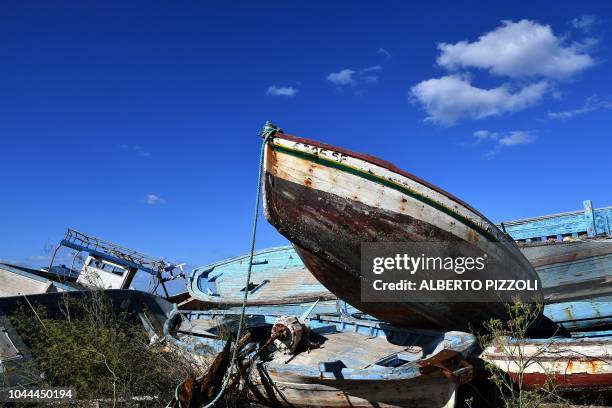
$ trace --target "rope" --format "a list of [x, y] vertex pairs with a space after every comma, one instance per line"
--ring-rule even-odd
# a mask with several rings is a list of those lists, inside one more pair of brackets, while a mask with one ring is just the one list
[[[225, 391], [231, 377], [230, 373], [232, 368], [236, 362], [238, 351], [238, 342], [241, 338], [244, 322], [249, 292], [248, 288], [250, 283], [255, 249], [257, 226], [258, 221], [261, 192], [263, 179], [263, 169], [265, 149], [268, 142], [275, 134], [278, 128], [268, 121], [265, 125], [261, 134], [263, 141], [261, 146], [259, 163], [257, 191], [255, 203], [255, 207], [252, 230], [249, 264], [247, 272], [245, 288], [239, 323], [236, 338], [236, 343], [233, 349], [232, 355], [228, 369], [228, 374], [225, 378], [221, 388], [219, 392], [212, 401], [202, 408], [210, 408], [221, 398]], [[179, 387], [184, 383], [180, 383], [175, 390], [175, 397], [180, 408], [182, 406], [178, 397], [178, 393]]]

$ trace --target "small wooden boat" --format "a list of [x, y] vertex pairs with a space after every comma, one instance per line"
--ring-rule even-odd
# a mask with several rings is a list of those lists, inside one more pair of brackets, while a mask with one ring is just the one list
[[[502, 276], [483, 273], [471, 275], [473, 279], [505, 279], [537, 281], [538, 276], [513, 241], [480, 213], [456, 197], [380, 159], [287, 134], [269, 125], [266, 132], [271, 136], [265, 150], [264, 208], [267, 219], [277, 230], [294, 244], [298, 254], [312, 274], [335, 295], [361, 310], [383, 321], [396, 325], [465, 330], [493, 317], [507, 319], [506, 310], [501, 301], [496, 303], [437, 301], [433, 303], [397, 302], [366, 302], [361, 299], [361, 282], [371, 286], [372, 281], [361, 273], [361, 244], [369, 242], [453, 242], [468, 248], [475, 253], [487, 254], [491, 263], [502, 265], [505, 272]], [[541, 301], [541, 296], [532, 294], [530, 300]]]
[[190, 296], [198, 301], [188, 300], [182, 304], [180, 308], [188, 308], [193, 305], [202, 308], [222, 308], [242, 305], [244, 292], [248, 291], [249, 306], [301, 304], [321, 300], [336, 300], [335, 296], [325, 289], [305, 267], [293, 248], [285, 246], [261, 250], [254, 254], [250, 285], [245, 288], [245, 278], [249, 264], [250, 255], [245, 255], [213, 263], [195, 269], [189, 278], [187, 284]]
[[481, 356], [484, 360], [506, 373], [516, 382], [520, 381], [519, 373], [523, 373], [523, 385], [527, 387], [538, 388], [550, 382], [557, 390], [598, 389], [612, 389], [612, 331], [606, 332], [585, 332], [573, 337], [556, 337], [541, 339], [534, 339], [518, 340], [510, 338], [503, 338], [485, 350]]
[[[261, 351], [250, 376], [243, 377], [251, 399], [268, 406], [309, 407], [370, 407], [374, 406], [431, 408], [455, 406], [457, 386], [472, 379], [472, 367], [463, 360], [475, 347], [475, 338], [470, 333], [450, 332], [392, 327], [383, 323], [348, 319], [332, 315], [318, 315], [311, 318], [295, 320], [273, 316], [252, 316], [246, 319], [246, 328], [257, 333], [255, 337], [263, 340], [252, 343], [247, 349]], [[238, 316], [229, 316], [222, 311], [200, 311], [190, 315], [196, 319], [182, 320], [168, 332], [176, 330], [175, 339], [181, 347], [193, 341], [199, 342], [200, 347], [193, 347], [193, 351], [223, 348], [223, 342], [218, 340], [219, 333], [230, 333], [236, 330]], [[276, 341], [263, 352], [273, 327], [282, 320], [291, 327], [291, 340]], [[302, 338], [307, 347], [294, 349], [292, 341]], [[188, 316], [182, 311], [182, 317]]]

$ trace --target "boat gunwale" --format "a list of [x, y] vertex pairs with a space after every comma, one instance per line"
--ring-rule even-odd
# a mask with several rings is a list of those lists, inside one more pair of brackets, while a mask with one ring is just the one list
[[392, 163], [377, 157], [343, 148], [306, 138], [277, 131], [274, 135], [272, 139], [279, 138], [295, 142], [314, 146], [326, 150], [335, 151], [364, 161], [384, 168], [388, 170], [408, 178], [426, 187], [443, 195], [461, 205], [490, 224], [496, 227], [490, 220], [477, 210], [467, 203], [449, 192], [421, 178], [398, 167]]
[[[393, 168], [388, 168], [356, 156], [351, 156], [356, 159], [367, 162], [404, 177], [439, 194], [465, 209], [481, 220], [473, 220], [469, 217], [428, 196], [414, 190], [404, 185], [386, 177], [380, 176], [346, 164], [326, 158], [322, 158], [315, 154], [277, 144], [271, 143], [271, 149], [277, 151], [321, 164], [357, 176], [400, 192], [443, 213], [460, 222], [469, 228], [477, 232], [491, 242], [514, 242], [512, 238], [506, 236], [496, 225], [483, 215], [464, 202], [449, 193], [426, 182], [415, 176], [409, 177], [407, 173], [392, 165]], [[339, 148], [323, 148], [324, 144], [317, 145], [312, 142], [314, 147], [344, 154]], [[287, 140], [309, 145], [308, 140], [300, 141], [284, 138]]]

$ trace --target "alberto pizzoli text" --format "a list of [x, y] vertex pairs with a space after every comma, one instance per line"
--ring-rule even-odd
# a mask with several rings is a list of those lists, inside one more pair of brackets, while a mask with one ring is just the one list
[[396, 282], [385, 282], [382, 280], [375, 280], [373, 283], [374, 290], [381, 291], [478, 291], [482, 290], [505, 291], [538, 291], [538, 280], [485, 280], [484, 282], [480, 280], [454, 280], [450, 279], [444, 280], [425, 280], [418, 282], [403, 279]]
[[[538, 291], [538, 280], [520, 280], [488, 279], [483, 280], [473, 279], [416, 279], [416, 281], [406, 279], [402, 279], [392, 282], [388, 282], [377, 278], [373, 283], [373, 289], [377, 291], [496, 291]], [[487, 255], [484, 254], [480, 257], [430, 257], [423, 254], [415, 257], [404, 254], [398, 254], [392, 257], [377, 257], [373, 259], [372, 268], [373, 275], [380, 275], [387, 271], [402, 271], [410, 275], [414, 275], [421, 271], [451, 271], [460, 276], [467, 271], [481, 271], [487, 266]]]

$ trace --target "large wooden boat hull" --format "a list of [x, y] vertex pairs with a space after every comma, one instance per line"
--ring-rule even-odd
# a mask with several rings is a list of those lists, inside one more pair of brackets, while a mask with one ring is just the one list
[[[455, 197], [383, 161], [367, 156], [277, 132], [267, 145], [265, 155], [264, 203], [266, 217], [277, 230], [291, 241], [310, 272], [335, 295], [372, 316], [392, 324], [465, 330], [493, 317], [505, 319], [507, 315], [503, 304], [474, 302], [452, 303], [452, 299], [443, 302], [429, 303], [394, 302], [366, 302], [361, 299], [361, 284], [367, 278], [361, 275], [361, 244], [365, 242], [458, 242], [485, 253], [505, 264], [514, 272], [509, 276], [486, 277], [496, 279], [518, 279], [538, 281], [537, 274], [510, 238], [500, 231], [482, 215]], [[542, 299], [537, 296], [531, 299], [537, 301]]]
[[487, 348], [482, 354], [482, 358], [506, 373], [516, 382], [520, 382], [520, 373], [523, 372], [523, 385], [532, 388], [537, 388], [550, 383], [558, 390], [599, 389], [612, 389], [612, 332], [594, 332], [590, 334], [585, 333], [579, 338], [560, 338], [516, 340], [508, 339], [502, 339], [500, 343]]

